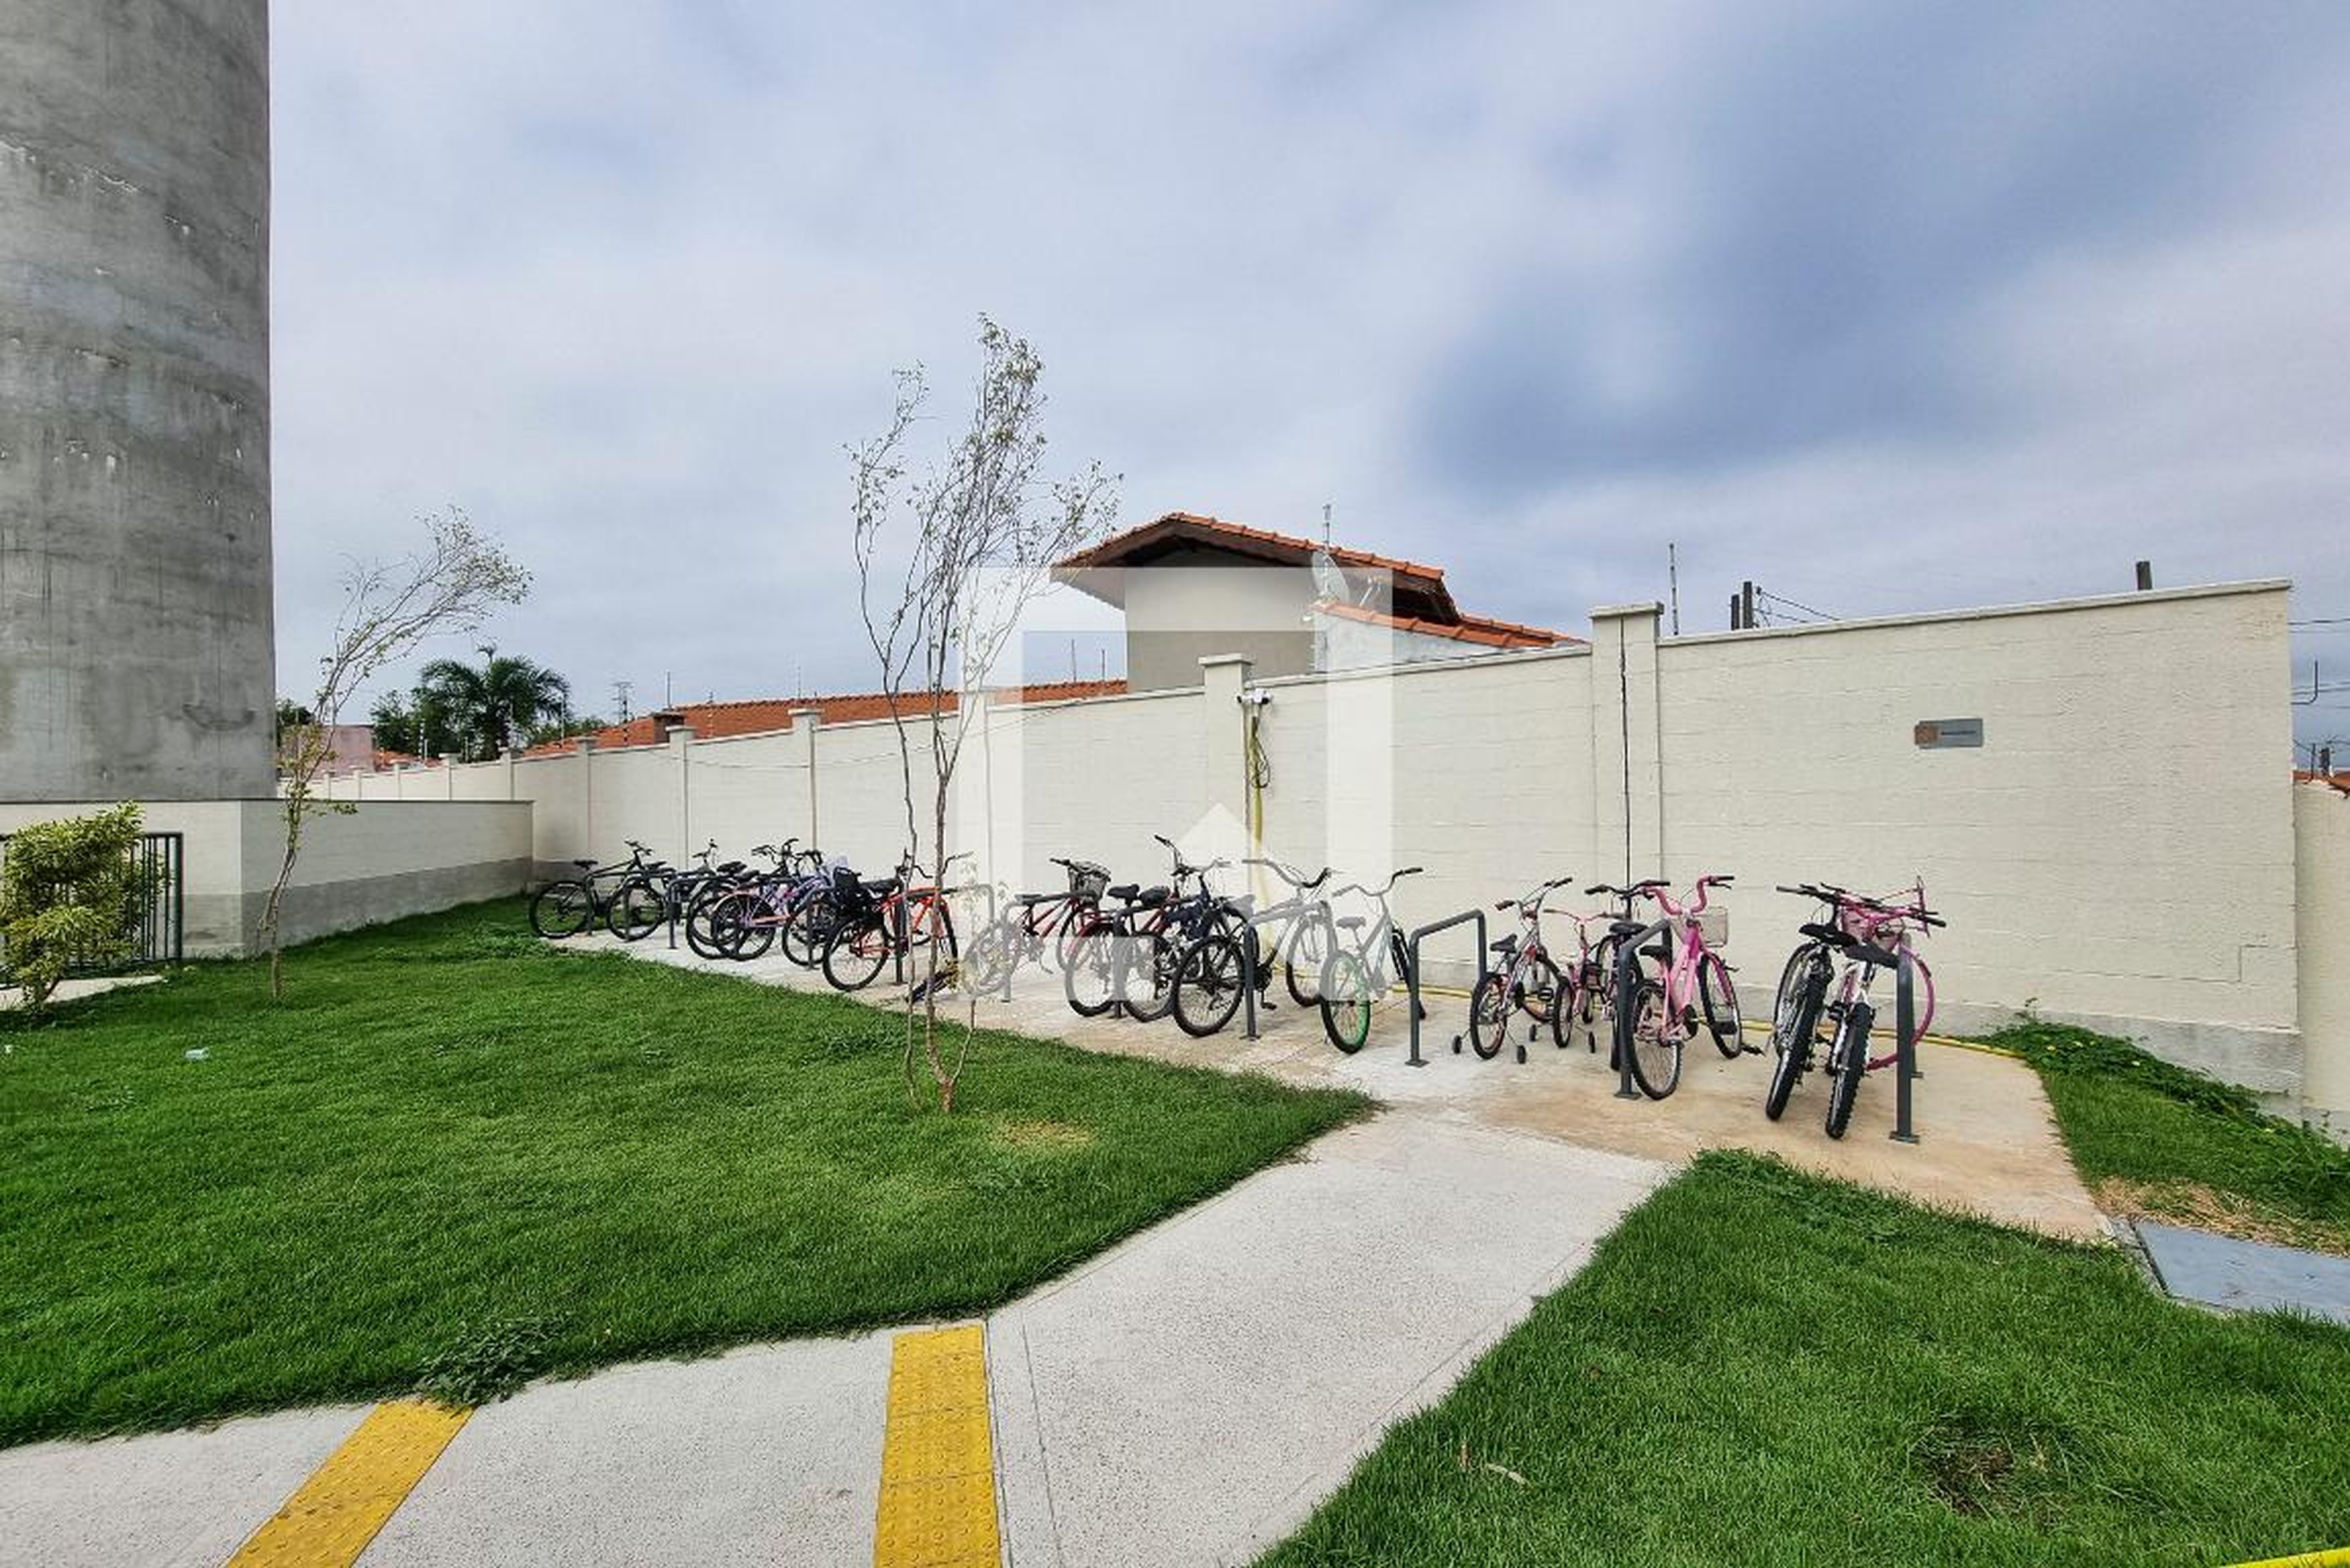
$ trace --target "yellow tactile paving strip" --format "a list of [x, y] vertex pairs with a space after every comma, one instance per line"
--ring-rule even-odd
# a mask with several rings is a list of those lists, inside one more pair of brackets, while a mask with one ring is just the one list
[[358, 1558], [464, 1424], [471, 1413], [421, 1401], [403, 1400], [378, 1405], [271, 1520], [263, 1524], [231, 1559], [225, 1568], [348, 1568]]
[[875, 1542], [875, 1568], [997, 1568], [1001, 1556], [994, 1491], [983, 1328], [973, 1324], [899, 1334], [893, 1345]]

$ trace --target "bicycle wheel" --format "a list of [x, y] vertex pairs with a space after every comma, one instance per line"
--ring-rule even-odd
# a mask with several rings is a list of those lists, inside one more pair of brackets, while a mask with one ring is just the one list
[[891, 953], [889, 939], [879, 925], [870, 922], [848, 922], [838, 925], [832, 932], [822, 957], [822, 970], [828, 982], [844, 992], [862, 990], [877, 977]]
[[837, 923], [837, 909], [829, 893], [820, 890], [808, 894], [793, 909], [781, 932], [784, 954], [790, 961], [806, 970], [818, 967]]
[[1237, 940], [1219, 932], [1191, 945], [1182, 956], [1174, 988], [1173, 1012], [1180, 1028], [1196, 1039], [1211, 1035], [1225, 1028], [1243, 1002], [1243, 953]]
[[682, 923], [688, 948], [698, 956], [706, 960], [716, 960], [727, 956], [725, 947], [718, 941], [713, 931], [712, 919], [718, 907], [727, 896], [724, 892], [711, 890], [696, 898], [688, 908]]
[[649, 877], [631, 877], [616, 890], [607, 909], [606, 922], [612, 934], [625, 941], [638, 941], [656, 931], [667, 918], [667, 902], [664, 891]]
[[1868, 1005], [1857, 1003], [1848, 1008], [1835, 1041], [1829, 1065], [1830, 1085], [1825, 1127], [1830, 1138], [1841, 1140], [1847, 1132], [1860, 1082], [1866, 1073], [1867, 1039], [1873, 1014]]
[[549, 885], [535, 896], [529, 909], [529, 921], [535, 932], [544, 939], [559, 940], [578, 935], [588, 930], [595, 919], [595, 898], [585, 881], [564, 881]]
[[1819, 1015], [1828, 981], [1827, 965], [1824, 962], [1807, 966], [1791, 984], [1783, 976], [1782, 1004], [1774, 1023], [1773, 1037], [1775, 1054], [1772, 1077], [1763, 1106], [1768, 1119], [1781, 1119], [1793, 1091], [1809, 1067]]
[[1486, 974], [1478, 983], [1472, 994], [1471, 1007], [1471, 1036], [1472, 1047], [1480, 1059], [1492, 1060], [1499, 1054], [1506, 1042], [1509, 1023], [1513, 1010], [1511, 996], [1511, 977], [1507, 971], [1496, 971]]
[[1071, 1009], [1081, 1016], [1097, 1018], [1109, 1012], [1118, 1000], [1115, 983], [1118, 933], [1110, 928], [1099, 928], [1080, 936], [1071, 951], [1064, 971], [1065, 996]]
[[754, 888], [743, 888], [727, 896], [725, 917], [728, 926], [723, 936], [727, 956], [741, 962], [763, 957], [775, 945], [787, 917], [779, 916], [772, 901]]
[[1725, 961], [1710, 950], [1700, 957], [1697, 986], [1703, 1022], [1720, 1053], [1727, 1059], [1735, 1059], [1745, 1052], [1739, 1000]]
[[1153, 1022], [1164, 1017], [1173, 1007], [1176, 973], [1183, 950], [1165, 932], [1152, 932], [1128, 939], [1122, 946], [1122, 960], [1118, 974], [1119, 997], [1128, 1013], [1141, 1022]]
[[1628, 1059], [1632, 1075], [1643, 1094], [1659, 1100], [1670, 1096], [1678, 1086], [1683, 1062], [1683, 1041], [1669, 1017], [1660, 977], [1662, 965], [1642, 954], [1620, 972], [1615, 1006], [1615, 1048], [1618, 1059]]
[[1328, 917], [1317, 914], [1301, 919], [1291, 933], [1284, 963], [1285, 989], [1299, 1007], [1315, 1006], [1319, 994], [1318, 988], [1335, 950]]
[[1372, 979], [1361, 958], [1344, 951], [1332, 954], [1323, 971], [1318, 1006], [1326, 1033], [1340, 1052], [1351, 1054], [1360, 1050], [1368, 1039], [1374, 1005]]

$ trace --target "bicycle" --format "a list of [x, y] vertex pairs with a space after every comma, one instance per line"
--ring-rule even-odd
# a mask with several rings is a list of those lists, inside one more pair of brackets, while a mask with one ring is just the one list
[[[1211, 1035], [1225, 1027], [1243, 1002], [1244, 977], [1253, 971], [1261, 1008], [1270, 1008], [1269, 993], [1274, 968], [1282, 969], [1290, 996], [1302, 1007], [1316, 1005], [1321, 972], [1336, 946], [1329, 904], [1318, 893], [1333, 873], [1327, 866], [1312, 877], [1277, 860], [1258, 857], [1243, 863], [1269, 870], [1290, 887], [1292, 896], [1258, 914], [1249, 898], [1223, 901], [1229, 919], [1220, 920], [1186, 947], [1178, 962], [1172, 1007], [1179, 1026], [1195, 1038]], [[1315, 977], [1312, 988], [1301, 978], [1309, 965]], [[1276, 929], [1270, 942], [1260, 940], [1260, 929]]]
[[1571, 980], [1550, 956], [1541, 930], [1542, 901], [1550, 892], [1571, 882], [1571, 877], [1559, 877], [1539, 885], [1521, 898], [1503, 898], [1492, 906], [1497, 911], [1516, 909], [1522, 929], [1492, 941], [1489, 949], [1500, 956], [1500, 967], [1488, 970], [1471, 992], [1470, 1013], [1471, 1045], [1480, 1059], [1490, 1060], [1498, 1055], [1505, 1044], [1510, 1019], [1522, 1009], [1536, 1026], [1552, 1025], [1557, 1010], [1570, 1004]]
[[762, 845], [752, 852], [773, 862], [770, 869], [752, 875], [740, 874], [705, 890], [688, 910], [685, 924], [689, 945], [702, 956], [746, 961], [764, 955], [801, 899], [827, 884], [824, 858], [819, 851], [795, 849], [795, 836], [780, 846]]
[[1005, 988], [1013, 975], [1032, 960], [1043, 964], [1048, 956], [1063, 968], [1087, 910], [1097, 907], [1109, 882], [1109, 871], [1095, 863], [1054, 856], [1051, 862], [1065, 868], [1069, 878], [1066, 891], [1022, 893], [1009, 898], [1002, 913], [971, 939], [961, 958], [962, 985], [976, 994]]
[[1619, 953], [1616, 981], [1614, 1034], [1617, 1060], [1628, 1058], [1632, 1077], [1650, 1099], [1664, 1099], [1677, 1088], [1683, 1068], [1683, 1045], [1699, 1029], [1699, 1012], [1722, 1056], [1732, 1059], [1746, 1052], [1737, 997], [1727, 963], [1705, 943], [1701, 920], [1714, 888], [1731, 886], [1735, 877], [1725, 874], [1700, 877], [1690, 903], [1679, 904], [1663, 885], [1641, 885], [1638, 896], [1656, 901], [1666, 916], [1658, 941]]
[[[937, 976], [943, 984], [951, 982], [957, 949], [949, 894], [937, 878], [928, 885], [914, 886], [910, 878], [923, 868], [910, 860], [904, 864], [899, 876], [878, 883], [861, 881], [849, 872], [846, 879], [836, 874], [833, 889], [841, 912], [825, 948], [820, 966], [828, 982], [839, 991], [856, 992], [870, 983], [892, 957], [902, 960], [936, 942], [943, 955], [937, 963]], [[861, 899], [842, 898], [845, 888], [854, 888], [864, 896]], [[961, 854], [947, 857], [946, 866], [967, 857]]]
[[[1834, 1023], [1827, 1064], [1830, 1085], [1825, 1127], [1831, 1138], [1841, 1139], [1848, 1129], [1861, 1078], [1898, 1061], [1898, 1050], [1872, 1059], [1866, 1050], [1876, 1013], [1869, 989], [1879, 970], [1896, 969], [1906, 953], [1924, 990], [1924, 1010], [1913, 1028], [1918, 1036], [1929, 1031], [1934, 1015], [1935, 995], [1931, 972], [1912, 944], [1911, 930], [1946, 927], [1947, 921], [1926, 908], [1921, 880], [1902, 895], [1906, 901], [1859, 894], [1828, 885], [1807, 884], [1778, 890], [1814, 898], [1828, 907], [1825, 918], [1798, 927], [1806, 940], [1791, 954], [1774, 999], [1772, 1043], [1777, 1056], [1764, 1102], [1765, 1116], [1777, 1121], [1810, 1064], [1823, 1020]], [[1845, 965], [1839, 981], [1834, 972], [1839, 957]]]
[[[1575, 927], [1578, 958], [1569, 975], [1573, 1001], [1570, 1008], [1552, 1010], [1554, 1040], [1561, 1049], [1571, 1045], [1571, 1031], [1579, 1026], [1585, 1033], [1588, 1052], [1595, 1054], [1603, 1019], [1613, 1034], [1613, 997], [1610, 983], [1621, 941], [1645, 929], [1642, 923], [1630, 918], [1633, 905], [1646, 889], [1668, 885], [1658, 879], [1625, 888], [1597, 883], [1582, 889], [1585, 895], [1608, 898], [1616, 907], [1603, 913], [1587, 915], [1560, 910], [1547, 912], [1564, 915]], [[1595, 940], [1591, 931], [1604, 921], [1606, 929]]]
[[616, 887], [635, 877], [650, 873], [661, 865], [642, 842], [625, 840], [631, 852], [628, 861], [600, 865], [589, 858], [574, 859], [579, 875], [548, 884], [534, 897], [527, 914], [532, 929], [539, 937], [556, 941], [582, 934], [606, 917], [611, 898], [602, 885], [609, 880]]
[[1176, 970], [1187, 935], [1195, 940], [1231, 918], [1224, 903], [1207, 889], [1206, 876], [1227, 864], [1221, 859], [1202, 867], [1188, 865], [1171, 840], [1153, 835], [1171, 854], [1170, 883], [1146, 888], [1131, 883], [1106, 888], [1104, 897], [1120, 901], [1116, 909], [1098, 905], [1087, 914], [1064, 974], [1065, 998], [1080, 1016], [1097, 1017], [1118, 1010], [1143, 1023], [1163, 1017], [1174, 1006]]
[[612, 894], [606, 916], [607, 928], [620, 940], [632, 942], [644, 939], [713, 886], [729, 881], [747, 867], [738, 859], [712, 867], [718, 846], [713, 838], [694, 857], [697, 866], [682, 870], [663, 867], [629, 877]]
[[1401, 981], [1409, 996], [1415, 984], [1412, 956], [1402, 931], [1393, 921], [1389, 898], [1402, 878], [1423, 873], [1424, 867], [1413, 867], [1397, 871], [1377, 890], [1354, 883], [1337, 890], [1336, 898], [1352, 892], [1363, 895], [1376, 909], [1376, 916], [1342, 916], [1334, 920], [1340, 945], [1327, 959], [1320, 985], [1319, 1011], [1326, 1036], [1345, 1054], [1358, 1052], [1369, 1038], [1374, 1011], [1388, 993], [1392, 981]]

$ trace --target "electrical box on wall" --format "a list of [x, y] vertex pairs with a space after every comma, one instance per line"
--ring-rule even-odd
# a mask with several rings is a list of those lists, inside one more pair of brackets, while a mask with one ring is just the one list
[[1914, 744], [1922, 749], [1940, 749], [1962, 747], [1981, 747], [1984, 743], [1984, 724], [1981, 718], [1953, 719], [1919, 721], [1913, 727]]

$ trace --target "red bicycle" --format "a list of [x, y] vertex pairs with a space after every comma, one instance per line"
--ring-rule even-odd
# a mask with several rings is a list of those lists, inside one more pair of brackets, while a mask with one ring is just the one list
[[[938, 972], [942, 983], [951, 981], [957, 949], [948, 890], [936, 882], [912, 887], [909, 879], [923, 868], [909, 861], [899, 876], [876, 882], [860, 880], [853, 871], [836, 871], [833, 890], [837, 919], [824, 951], [822, 968], [828, 982], [844, 992], [861, 990], [874, 980], [886, 963], [939, 944]], [[948, 866], [967, 857], [949, 857]]]

